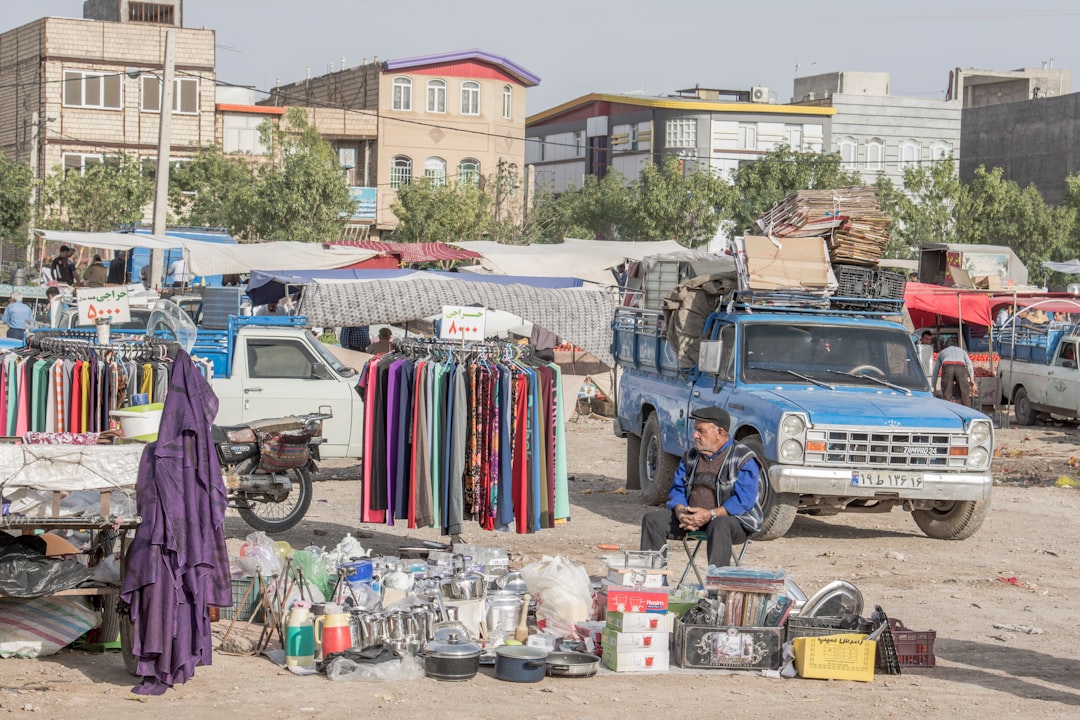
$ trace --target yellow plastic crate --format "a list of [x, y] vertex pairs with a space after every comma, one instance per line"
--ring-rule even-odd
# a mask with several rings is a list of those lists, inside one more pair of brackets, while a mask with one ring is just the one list
[[869, 682], [873, 681], [876, 652], [876, 642], [865, 639], [865, 634], [845, 633], [818, 637], [799, 637], [794, 639], [795, 667], [799, 676], [804, 678], [846, 680]]

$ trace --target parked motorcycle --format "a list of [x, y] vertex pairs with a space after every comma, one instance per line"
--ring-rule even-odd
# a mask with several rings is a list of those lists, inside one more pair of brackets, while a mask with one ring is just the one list
[[321, 423], [333, 416], [329, 411], [302, 415], [259, 420], [247, 424], [227, 426], [212, 426], [212, 433], [224, 477], [230, 504], [252, 528], [270, 533], [283, 532], [295, 526], [305, 515], [310, 505], [313, 493], [311, 473], [317, 470], [318, 448], [325, 440], [321, 436]]

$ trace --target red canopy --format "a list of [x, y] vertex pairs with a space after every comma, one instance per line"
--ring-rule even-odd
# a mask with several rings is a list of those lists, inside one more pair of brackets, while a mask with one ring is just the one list
[[420, 243], [406, 243], [375, 241], [337, 241], [329, 244], [362, 248], [381, 253], [394, 255], [398, 257], [401, 264], [408, 265], [413, 263], [436, 262], [482, 258], [481, 254], [475, 251], [465, 250], [449, 245], [438, 242]]
[[991, 305], [996, 310], [1001, 307], [1010, 307], [1014, 304], [1020, 307], [1029, 307], [1034, 306], [1045, 312], [1080, 313], [1080, 297], [1062, 293], [1041, 293], [1039, 294], [1020, 295], [1004, 294], [994, 295], [991, 299]]
[[938, 324], [937, 317], [949, 318], [967, 323], [988, 326], [992, 324], [991, 304], [989, 296], [985, 292], [945, 287], [936, 285], [913, 282], [907, 282], [905, 290], [905, 303], [915, 327], [926, 327]]

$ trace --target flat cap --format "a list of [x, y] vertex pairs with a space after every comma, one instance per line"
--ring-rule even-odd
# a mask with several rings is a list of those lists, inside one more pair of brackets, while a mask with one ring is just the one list
[[722, 408], [718, 407], [702, 407], [691, 412], [690, 419], [711, 423], [727, 431], [730, 429], [730, 417], [728, 412]]

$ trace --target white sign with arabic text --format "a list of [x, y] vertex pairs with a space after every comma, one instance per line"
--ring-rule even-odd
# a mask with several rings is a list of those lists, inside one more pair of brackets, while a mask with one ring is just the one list
[[486, 307], [443, 306], [442, 316], [439, 335], [440, 339], [480, 341], [485, 340]]
[[124, 286], [115, 287], [89, 288], [76, 288], [76, 295], [78, 306], [78, 324], [83, 325], [93, 325], [101, 318], [109, 318], [112, 323], [130, 322], [128, 290]]

